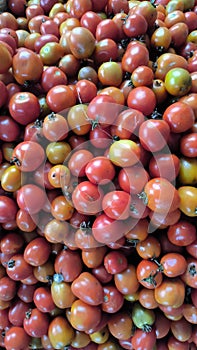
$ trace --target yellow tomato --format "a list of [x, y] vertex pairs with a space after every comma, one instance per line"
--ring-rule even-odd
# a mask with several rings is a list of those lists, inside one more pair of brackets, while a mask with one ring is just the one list
[[197, 215], [197, 188], [192, 186], [183, 186], [179, 187], [178, 191], [180, 198], [180, 204], [179, 209], [186, 215], [190, 217], [196, 217]]

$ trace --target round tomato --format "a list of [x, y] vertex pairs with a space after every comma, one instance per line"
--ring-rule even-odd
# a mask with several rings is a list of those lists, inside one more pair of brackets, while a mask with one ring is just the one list
[[96, 306], [102, 303], [103, 301], [103, 289], [100, 283], [95, 276], [88, 272], [83, 272], [72, 282], [71, 289], [73, 293], [76, 297], [89, 305], [93, 305]]
[[156, 106], [156, 97], [152, 89], [146, 86], [138, 86], [140, 87], [136, 87], [130, 91], [128, 95], [127, 102], [128, 107], [135, 109], [141, 112], [146, 116], [148, 116], [152, 114]]
[[196, 217], [197, 215], [197, 188], [192, 186], [181, 186], [180, 188], [179, 186], [178, 192], [180, 199], [180, 203], [179, 207], [182, 212], [186, 215], [190, 217]]

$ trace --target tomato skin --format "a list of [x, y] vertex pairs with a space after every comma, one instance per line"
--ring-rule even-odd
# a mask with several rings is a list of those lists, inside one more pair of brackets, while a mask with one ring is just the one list
[[[156, 106], [156, 97], [154, 93], [149, 87], [145, 86], [140, 86], [131, 90], [128, 95], [127, 99], [127, 103], [128, 107], [136, 109], [143, 113], [146, 116], [148, 116], [152, 114]], [[148, 101], [148, 105], [147, 102], [145, 105], [145, 100]]]
[[137, 278], [140, 284], [148, 289], [155, 289], [159, 287], [162, 283], [163, 278], [161, 273], [162, 272], [158, 271], [158, 267], [156, 263], [153, 261], [149, 261], [145, 259], [142, 259], [139, 263], [136, 270]]
[[147, 202], [148, 200], [147, 206], [153, 211], [158, 212], [156, 213], [166, 214], [171, 212], [174, 211], [179, 208], [180, 204], [179, 192], [178, 191], [169, 181], [164, 178], [154, 178], [150, 180], [149, 180], [145, 186], [144, 191], [147, 197]]
[[66, 318], [62, 316], [56, 316], [56, 317], [52, 319], [49, 325], [48, 331], [48, 335], [51, 345], [56, 349], [60, 347], [58, 346], [64, 347], [68, 345], [70, 345], [71, 342], [74, 337], [74, 331], [71, 327]]
[[174, 180], [178, 176], [180, 168], [180, 161], [178, 157], [174, 154], [162, 153], [156, 153], [151, 159], [149, 163], [149, 172], [152, 178], [153, 177], [161, 177], [165, 178], [170, 182]]
[[24, 252], [24, 258], [30, 265], [35, 266], [43, 265], [48, 259], [51, 252], [51, 247], [49, 243], [50, 242], [47, 242], [45, 238], [41, 237], [37, 237], [29, 242], [26, 246]]
[[137, 329], [134, 334], [132, 338], [132, 342], [131, 342], [134, 349], [139, 350], [151, 350], [153, 349], [156, 342], [156, 337], [155, 330], [151, 330], [151, 332], [144, 332], [143, 330]]
[[121, 167], [129, 167], [135, 164], [139, 161], [140, 157], [140, 149], [139, 145], [135, 142], [131, 140], [130, 140], [125, 139], [116, 141], [110, 146], [109, 151], [109, 158], [114, 165]]
[[130, 196], [127, 192], [121, 191], [116, 191], [118, 190], [114, 191], [111, 191], [104, 195], [102, 202], [102, 207], [105, 214], [112, 219], [121, 220], [127, 219], [129, 217], [130, 201]]
[[26, 317], [23, 322], [23, 326], [26, 333], [32, 337], [41, 337], [47, 333], [49, 325], [49, 318], [47, 314], [45, 314], [37, 309], [38, 308], [34, 308], [30, 310], [29, 309], [29, 313], [27, 313]]
[[97, 306], [103, 302], [103, 289], [100, 283], [95, 276], [88, 272], [83, 272], [72, 282], [71, 287], [71, 289], [73, 293], [76, 297], [89, 305]]
[[13, 199], [6, 196], [1, 195], [0, 198], [0, 206], [1, 210], [0, 219], [0, 223], [5, 223], [14, 220], [16, 216], [17, 212], [17, 206], [14, 200]]
[[162, 149], [166, 144], [168, 140], [170, 133], [170, 129], [167, 123], [163, 120], [149, 119], [150, 120], [146, 120], [140, 125], [139, 132], [139, 136], [141, 145], [147, 150], [151, 152], [156, 152]]
[[195, 158], [185, 157], [181, 157], [180, 160], [180, 167], [178, 179], [179, 179], [181, 185], [195, 185], [197, 182], [197, 175], [196, 177], [197, 171], [197, 161]]
[[114, 251], [107, 253], [104, 258], [104, 266], [107, 272], [111, 274], [115, 274], [123, 272], [127, 267], [128, 263], [127, 264], [127, 260], [124, 254], [118, 251]]
[[163, 281], [154, 291], [155, 296], [155, 300], [160, 304], [164, 306], [170, 306], [174, 308], [180, 307], [183, 304], [185, 296], [185, 286], [181, 279], [179, 277], [175, 278], [170, 278], [166, 277]]
[[7, 350], [16, 350], [23, 349], [25, 350], [28, 346], [31, 338], [30, 337], [24, 330], [22, 327], [14, 326], [7, 331], [4, 339], [4, 343]]
[[21, 210], [26, 210], [30, 215], [38, 213], [43, 207], [46, 201], [46, 195], [44, 191], [39, 187], [35, 185], [31, 184], [29, 185], [25, 185], [20, 188], [17, 193], [17, 203]]
[[99, 242], [104, 244], [108, 244], [112, 242], [116, 242], [119, 239], [124, 236], [126, 228], [124, 223], [123, 221], [119, 221], [109, 218], [106, 214], [102, 214], [96, 218], [93, 223], [92, 230], [93, 235], [95, 239]]
[[72, 194], [72, 198], [73, 204], [76, 210], [81, 213], [83, 214], [90, 215], [94, 215], [98, 213], [101, 210], [102, 206], [103, 190], [96, 185], [92, 183], [89, 181], [83, 181], [77, 185]]
[[186, 259], [180, 254], [176, 253], [169, 253], [164, 255], [163, 255], [160, 261], [161, 266], [162, 264], [162, 269], [164, 274], [169, 277], [177, 277], [181, 275], [186, 271], [187, 265]]
[[65, 282], [71, 282], [76, 278], [78, 277], [82, 270], [82, 261], [80, 255], [76, 252], [69, 250], [64, 250], [60, 251], [55, 260], [54, 267], [57, 274], [59, 273], [62, 274]]
[[178, 191], [180, 198], [180, 205], [179, 207], [182, 212], [186, 215], [190, 217], [196, 217], [197, 215], [197, 188], [196, 188], [192, 186], [183, 186], [179, 187]]
[[43, 162], [45, 158], [45, 153], [43, 147], [39, 144], [35, 142], [31, 141], [23, 141], [18, 144], [13, 150], [12, 156], [12, 160], [15, 164], [17, 168], [23, 172], [30, 172], [36, 170]]
[[197, 156], [197, 133], [190, 133], [188, 134], [183, 136], [180, 141], [180, 147], [181, 153], [185, 156], [190, 158], [194, 158], [194, 160]]
[[197, 259], [190, 257], [187, 260], [187, 267], [185, 272], [181, 275], [181, 279], [189, 286], [196, 289], [197, 287]]
[[124, 301], [123, 295], [118, 291], [116, 287], [110, 284], [108, 284], [103, 287], [104, 296], [104, 300], [102, 304], [101, 305], [102, 311], [106, 312], [110, 314], [113, 314], [120, 310], [123, 305]]
[[106, 157], [101, 156], [99, 157], [95, 157], [89, 161], [85, 168], [85, 173], [88, 178], [93, 184], [102, 185], [106, 184], [112, 180], [115, 176], [115, 168], [112, 162]]
[[80, 300], [75, 300], [71, 307], [70, 323], [76, 330], [88, 332], [91, 329], [97, 327], [101, 320], [101, 310], [99, 306], [95, 306], [89, 305]]
[[141, 65], [148, 65], [149, 58], [149, 54], [148, 50], [144, 45], [136, 43], [135, 45], [130, 46], [130, 48], [127, 48], [127, 49], [122, 58], [122, 67], [124, 71], [131, 73], [135, 70], [134, 69]]
[[194, 242], [197, 236], [197, 233], [195, 225], [192, 223], [183, 219], [180, 219], [178, 222], [168, 228], [167, 233], [168, 238], [171, 243], [177, 246], [186, 246], [186, 247]]

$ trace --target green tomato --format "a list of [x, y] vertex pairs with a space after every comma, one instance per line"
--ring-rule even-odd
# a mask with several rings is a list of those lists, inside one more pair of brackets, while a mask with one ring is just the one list
[[190, 74], [186, 69], [180, 68], [173, 68], [166, 74], [164, 84], [165, 82], [165, 87], [168, 93], [174, 96], [181, 96], [186, 95], [189, 91], [191, 87], [192, 83], [192, 80]]
[[133, 307], [131, 316], [134, 324], [137, 328], [142, 329], [142, 330], [147, 332], [151, 331], [152, 327], [151, 327], [155, 321], [155, 315], [153, 311], [154, 310], [150, 310], [143, 307], [140, 303], [136, 302]]

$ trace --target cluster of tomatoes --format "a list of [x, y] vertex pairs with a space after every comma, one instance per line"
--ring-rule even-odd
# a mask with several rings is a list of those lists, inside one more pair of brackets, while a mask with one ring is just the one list
[[9, 350], [47, 349], [120, 350], [195, 350], [197, 345], [197, 140], [197, 0], [157, 0], [153, 1], [121, 0], [70, 0], [66, 1], [44, 0], [9, 0], [0, 2], [0, 248], [0, 347]]

